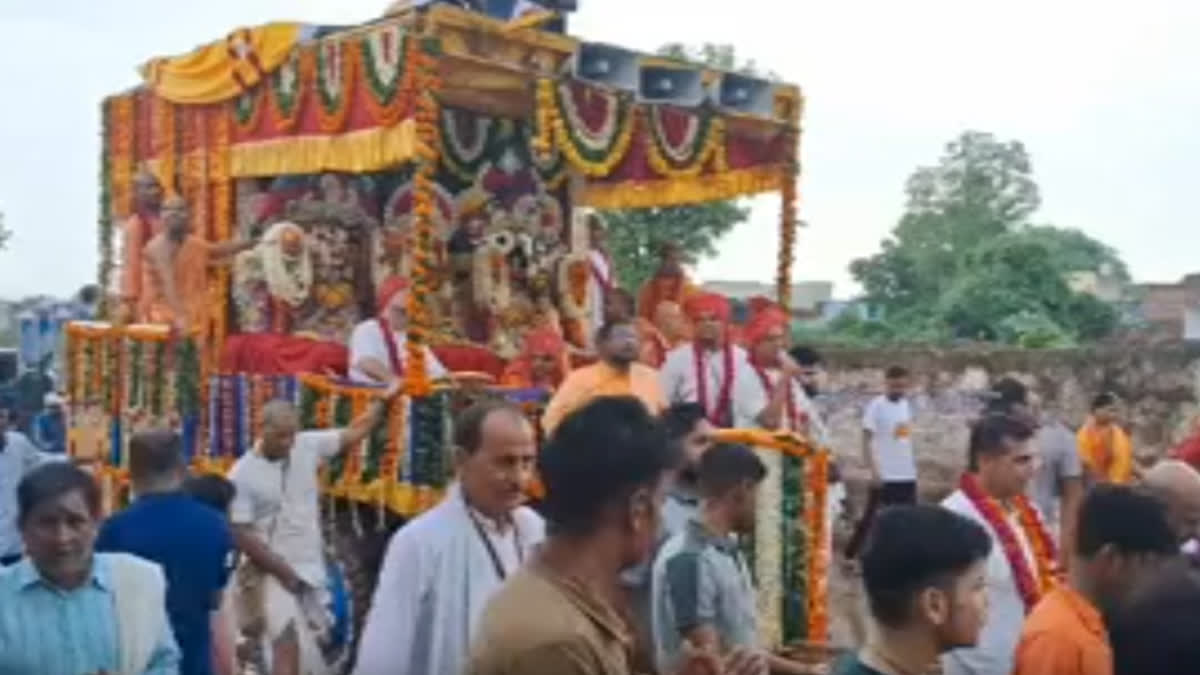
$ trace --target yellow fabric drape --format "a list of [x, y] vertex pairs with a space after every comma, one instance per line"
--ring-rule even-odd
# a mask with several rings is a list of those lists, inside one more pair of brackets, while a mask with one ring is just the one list
[[224, 39], [200, 47], [184, 55], [154, 59], [143, 65], [140, 72], [147, 85], [157, 96], [177, 104], [207, 104], [230, 100], [254, 86], [283, 63], [300, 38], [303, 25], [298, 23], [271, 23], [259, 27], [238, 29]]
[[231, 147], [231, 172], [234, 177], [253, 177], [313, 173], [328, 171], [359, 173], [382, 170], [414, 159], [417, 145], [415, 122], [410, 118], [393, 127], [380, 127], [331, 136], [299, 136], [256, 142], [245, 142]]
[[644, 208], [687, 205], [736, 198], [780, 189], [783, 183], [784, 168], [772, 165], [690, 177], [680, 177], [640, 182], [628, 181], [608, 183], [592, 183], [585, 187], [582, 201], [584, 205], [605, 209]]

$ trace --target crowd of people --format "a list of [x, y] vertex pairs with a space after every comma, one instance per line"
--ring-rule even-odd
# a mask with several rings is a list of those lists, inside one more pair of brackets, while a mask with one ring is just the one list
[[[771, 652], [758, 639], [758, 594], [738, 540], [755, 530], [758, 488], [773, 477], [760, 449], [714, 441], [714, 428], [789, 430], [827, 448], [830, 438], [817, 400], [822, 357], [809, 347], [787, 348], [788, 314], [770, 303], [756, 303], [736, 331], [728, 299], [689, 286], [668, 246], [660, 270], [638, 296], [656, 309], [640, 315], [632, 294], [610, 286], [611, 266], [603, 256], [593, 260], [605, 301], [592, 344], [594, 362], [571, 369], [560, 336], [538, 332], [507, 375], [553, 392], [536, 426], [519, 406], [486, 396], [454, 420], [455, 479], [438, 504], [397, 529], [387, 546], [352, 662], [357, 675], [761, 675], [811, 672], [806, 665]], [[1189, 565], [1200, 552], [1200, 474], [1185, 462], [1166, 460], [1142, 472], [1109, 392], [1096, 395], [1088, 421], [1075, 433], [1015, 378], [996, 381], [964, 451], [966, 470], [941, 505], [920, 505], [910, 374], [899, 366], [885, 370], [881, 393], [862, 410], [862, 460], [870, 484], [869, 497], [843, 555], [862, 576], [868, 617], [859, 647], [836, 667], [844, 675], [912, 675], [939, 664], [946, 675], [1150, 675], [1191, 672], [1200, 648], [1200, 579]], [[349, 342], [351, 379], [379, 387], [376, 402], [343, 429], [303, 430], [291, 402], [266, 403], [258, 439], [225, 476], [189, 476], [180, 436], [173, 430], [141, 431], [127, 441], [132, 503], [105, 515], [98, 481], [63, 453], [62, 400], [47, 398], [47, 416], [33, 427], [41, 449], [22, 434], [0, 429], [0, 673], [60, 675], [219, 674], [319, 675], [330, 671], [326, 653], [332, 628], [318, 477], [321, 466], [363, 442], [401, 391], [407, 362], [407, 284], [391, 278], [379, 289], [378, 316], [358, 325]], [[675, 307], [689, 320], [668, 342], [652, 322], [675, 319]], [[427, 349], [423, 364], [435, 378], [450, 374]], [[535, 509], [526, 499], [535, 477], [543, 490]]]

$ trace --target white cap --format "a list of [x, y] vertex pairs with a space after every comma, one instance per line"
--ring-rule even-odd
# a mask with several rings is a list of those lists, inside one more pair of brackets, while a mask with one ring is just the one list
[[61, 406], [64, 402], [63, 398], [54, 392], [48, 392], [44, 398], [44, 407]]

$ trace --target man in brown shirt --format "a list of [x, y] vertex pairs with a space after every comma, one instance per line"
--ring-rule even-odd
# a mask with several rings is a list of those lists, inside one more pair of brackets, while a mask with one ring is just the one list
[[[622, 613], [621, 571], [642, 562], [651, 552], [659, 530], [660, 512], [670, 480], [680, 460], [678, 445], [668, 443], [662, 426], [635, 397], [599, 397], [565, 417], [539, 456], [539, 472], [547, 492], [542, 506], [548, 525], [548, 536], [539, 553], [490, 600], [481, 620], [465, 675], [631, 675], [629, 656], [632, 638]], [[678, 675], [765, 675], [765, 664], [759, 657], [739, 652], [722, 657], [690, 650]]]

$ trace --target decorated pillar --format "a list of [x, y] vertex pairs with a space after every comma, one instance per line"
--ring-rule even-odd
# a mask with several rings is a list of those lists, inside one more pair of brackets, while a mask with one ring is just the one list
[[409, 294], [408, 315], [409, 321], [406, 350], [405, 393], [415, 397], [426, 396], [433, 392], [425, 359], [426, 349], [433, 327], [432, 306], [433, 268], [435, 261], [435, 212], [438, 207], [435, 182], [440, 160], [439, 116], [440, 106], [437, 96], [441, 84], [438, 72], [438, 59], [433, 42], [413, 39], [407, 41], [408, 55], [405, 66], [412, 69], [411, 81], [417, 98], [415, 112], [417, 135], [417, 147], [413, 197], [414, 208], [412, 286]]

